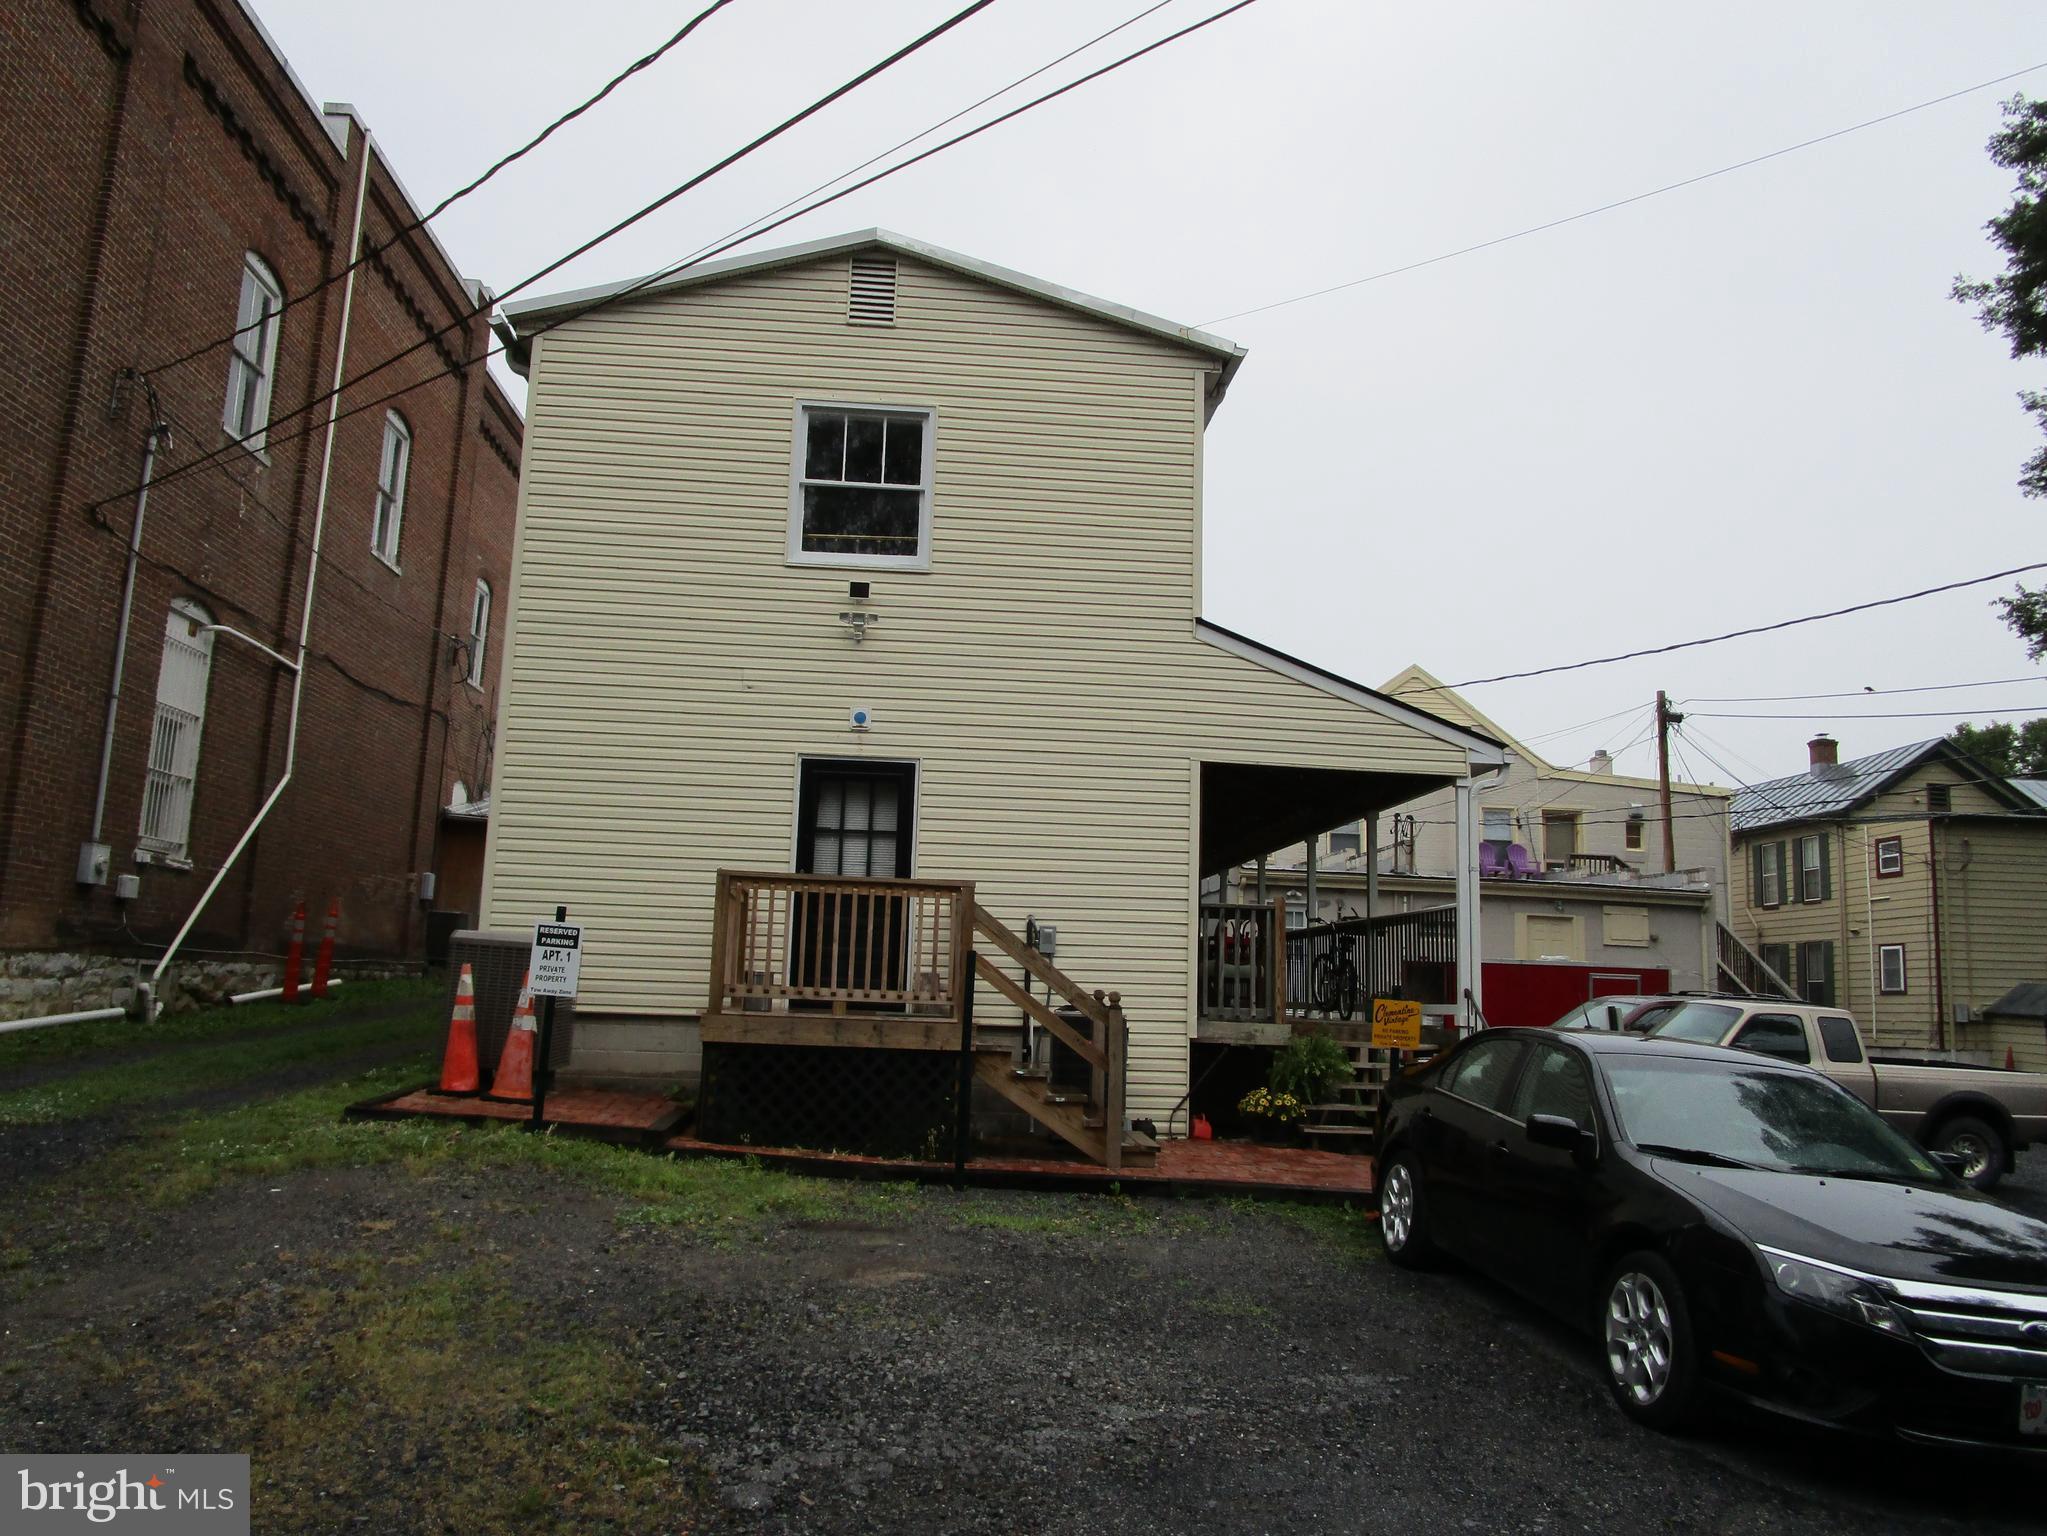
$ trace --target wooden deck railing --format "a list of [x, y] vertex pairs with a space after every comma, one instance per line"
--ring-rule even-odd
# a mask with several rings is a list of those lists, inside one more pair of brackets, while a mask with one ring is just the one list
[[966, 986], [974, 903], [972, 883], [721, 871], [717, 878], [710, 1013], [724, 1014], [797, 1009], [828, 1014], [908, 1014], [927, 1021], [958, 1021]]
[[1205, 903], [1200, 906], [1198, 938], [1198, 1017], [1203, 1019], [1284, 1024], [1286, 947], [1283, 907], [1277, 902], [1262, 905], [1245, 903]]
[[1724, 924], [1716, 923], [1718, 967], [1722, 977], [1736, 990], [1754, 996], [1774, 996], [1795, 1000], [1799, 996], [1794, 988]]

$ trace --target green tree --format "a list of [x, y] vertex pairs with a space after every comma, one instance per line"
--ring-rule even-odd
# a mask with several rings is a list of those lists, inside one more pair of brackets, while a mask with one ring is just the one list
[[[2004, 333], [2016, 360], [2047, 355], [2047, 103], [2016, 96], [2002, 105], [2006, 125], [1987, 142], [1992, 162], [2017, 174], [2012, 206], [1986, 224], [1993, 242], [2006, 256], [2004, 273], [1983, 281], [1958, 276], [1951, 291], [1956, 300], [1976, 307], [1985, 330]], [[1994, 600], [2006, 623], [2025, 641], [2032, 659], [2047, 657], [2047, 590], [2020, 587], [2013, 597]], [[2026, 461], [2018, 483], [2025, 496], [2047, 497], [2047, 446]], [[2047, 392], [2023, 389], [2018, 395], [2023, 407], [2047, 430]]]
[[2047, 716], [2019, 723], [1992, 722], [1980, 728], [1968, 723], [1961, 724], [1950, 734], [1949, 741], [1993, 773], [2001, 777], [2047, 778]]

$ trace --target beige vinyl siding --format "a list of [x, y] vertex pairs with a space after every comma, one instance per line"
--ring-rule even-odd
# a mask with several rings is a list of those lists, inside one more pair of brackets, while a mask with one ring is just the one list
[[1939, 829], [1942, 858], [1940, 903], [1950, 1004], [1965, 1003], [1979, 1013], [2019, 982], [2047, 980], [2047, 823], [2028, 821], [1949, 822]]
[[2009, 810], [2009, 805], [1978, 784], [1965, 781], [1963, 775], [1949, 763], [1935, 762], [1918, 768], [1872, 800], [1857, 812], [1864, 815], [1927, 815], [1929, 809], [1926, 798], [1926, 786], [1932, 783], [1949, 784], [1952, 814], [1962, 815], [2003, 814]]
[[[713, 875], [719, 867], [791, 868], [799, 756], [916, 760], [915, 872], [976, 880], [981, 901], [1014, 926], [1031, 914], [1060, 925], [1060, 966], [1089, 986], [1120, 989], [1133, 1026], [1132, 1110], [1161, 1117], [1185, 1089], [1192, 978], [1197, 765], [1201, 758], [1456, 775], [1462, 751], [1196, 639], [1196, 504], [1206, 358], [1169, 343], [904, 259], [895, 328], [846, 326], [843, 256], [606, 311], [547, 335], [536, 348], [486, 899], [487, 921], [515, 927], [563, 902], [590, 927], [581, 1006], [593, 1011], [673, 1015], [705, 1004]], [[935, 409], [934, 528], [929, 572], [791, 566], [785, 561], [795, 404], [804, 400]], [[851, 579], [871, 581], [878, 627], [857, 646], [838, 622]], [[871, 731], [847, 728], [854, 705], [874, 711]]]

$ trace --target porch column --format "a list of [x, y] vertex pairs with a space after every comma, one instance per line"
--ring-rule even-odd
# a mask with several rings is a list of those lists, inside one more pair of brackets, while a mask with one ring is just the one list
[[1317, 883], [1317, 858], [1319, 834], [1310, 834], [1306, 844], [1305, 881], [1305, 897], [1308, 923], [1312, 924], [1318, 920]]
[[1364, 846], [1366, 865], [1366, 883], [1364, 907], [1364, 915], [1368, 923], [1376, 916], [1378, 889], [1378, 817], [1375, 811], [1365, 817], [1365, 837]]
[[1455, 893], [1457, 970], [1460, 992], [1457, 1002], [1460, 1021], [1467, 1027], [1476, 1027], [1482, 1002], [1482, 982], [1479, 937], [1478, 850], [1477, 828], [1472, 806], [1473, 780], [1468, 776], [1455, 785], [1455, 807], [1458, 856], [1456, 866]]
[[1268, 904], [1267, 875], [1267, 856], [1261, 853], [1256, 860], [1256, 901], [1261, 906]]

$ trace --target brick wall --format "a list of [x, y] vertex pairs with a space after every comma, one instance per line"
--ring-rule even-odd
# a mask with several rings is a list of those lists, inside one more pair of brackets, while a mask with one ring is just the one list
[[[0, 949], [64, 948], [146, 953], [174, 932], [284, 769], [291, 675], [249, 646], [216, 636], [186, 870], [138, 861], [136, 847], [166, 613], [178, 597], [289, 655], [305, 601], [326, 407], [293, 417], [328, 388], [339, 338], [343, 284], [319, 285], [348, 263], [365, 137], [353, 119], [322, 117], [234, 0], [24, 0], [0, 13], [0, 129], [14, 168], [0, 183], [0, 424], [0, 536], [14, 557], [0, 563]], [[345, 372], [351, 378], [456, 321], [447, 335], [343, 394], [343, 410], [399, 387], [412, 450], [397, 571], [375, 558], [369, 542], [386, 407], [338, 422], [294, 778], [252, 846], [223, 882], [188, 942], [201, 950], [275, 951], [293, 902], [342, 900], [344, 954], [418, 955], [424, 931], [415, 875], [434, 866], [439, 812], [454, 781], [486, 788], [522, 424], [480, 362], [490, 339], [469, 287], [430, 240], [415, 233], [357, 271]], [[74, 880], [78, 847], [90, 834], [125, 562], [149, 404], [126, 370], [147, 370], [174, 435], [149, 495], [102, 834], [117, 873], [140, 874], [141, 897], [128, 905]], [[162, 366], [233, 329], [246, 251], [266, 262], [293, 304], [282, 316], [265, 452], [222, 445], [228, 351]], [[374, 157], [363, 212], [365, 244], [382, 244], [417, 215]], [[479, 576], [495, 596], [485, 686], [469, 685], [463, 648]]]

